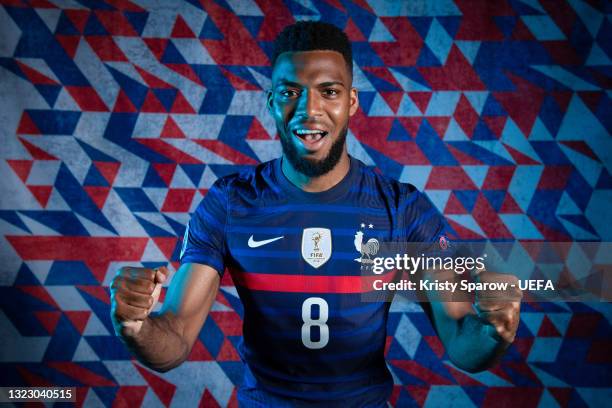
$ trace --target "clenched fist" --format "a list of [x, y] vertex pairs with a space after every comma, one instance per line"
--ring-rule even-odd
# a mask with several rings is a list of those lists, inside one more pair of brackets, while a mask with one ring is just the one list
[[163, 266], [155, 269], [134, 267], [124, 267], [119, 270], [110, 285], [111, 297], [111, 317], [116, 334], [120, 336], [134, 337], [140, 332], [143, 322], [154, 308], [158, 301], [162, 285], [168, 278], [168, 269]]
[[[520, 303], [522, 295], [517, 278], [512, 275], [485, 271], [477, 274], [477, 282], [482, 283], [485, 288], [476, 292], [476, 300], [475, 305], [479, 316], [494, 327], [498, 335], [505, 341], [510, 343], [514, 340], [519, 324]], [[499, 285], [505, 284], [504, 289], [499, 289]]]

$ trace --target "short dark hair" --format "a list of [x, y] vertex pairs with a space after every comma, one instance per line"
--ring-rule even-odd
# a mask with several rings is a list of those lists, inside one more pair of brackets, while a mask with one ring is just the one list
[[272, 62], [273, 67], [279, 55], [285, 52], [292, 52], [322, 50], [330, 50], [339, 52], [343, 56], [350, 74], [352, 76], [353, 61], [352, 56], [351, 44], [346, 34], [340, 29], [334, 25], [327, 23], [315, 21], [299, 21], [284, 28], [275, 41]]

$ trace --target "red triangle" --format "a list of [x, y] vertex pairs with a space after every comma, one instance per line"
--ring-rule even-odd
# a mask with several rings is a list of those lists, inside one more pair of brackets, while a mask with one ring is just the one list
[[399, 89], [403, 89], [402, 88], [395, 78], [391, 73], [386, 67], [363, 67], [363, 71], [364, 70], [371, 73], [377, 77], [381, 79], [386, 81], [394, 86]]
[[39, 85], [59, 85], [56, 81], [48, 77], [36, 70], [24, 64], [17, 60], [16, 62], [22, 71], [30, 81], [31, 83]]
[[594, 114], [597, 112], [597, 108], [601, 99], [603, 93], [600, 91], [583, 91], [578, 93], [578, 95]]
[[162, 130], [160, 136], [163, 138], [187, 138], [183, 132], [170, 115], [168, 117]]
[[145, 100], [140, 109], [141, 112], [152, 113], [163, 113], [167, 112], [166, 108], [165, 108], [151, 90], [149, 90], [146, 95]]
[[113, 108], [113, 112], [128, 113], [137, 113], [137, 108], [133, 104], [125, 92], [121, 89], [116, 99], [115, 104]]
[[177, 164], [175, 163], [153, 163], [152, 165], [164, 182], [169, 186], [172, 180]]
[[531, 220], [541, 233], [547, 241], [556, 242], [565, 242], [571, 240], [571, 238], [563, 232], [555, 230], [547, 225], [536, 220], [532, 218]]
[[500, 138], [503, 130], [505, 126], [507, 120], [507, 116], [483, 116], [482, 118], [488, 127], [497, 138]]
[[163, 254], [167, 259], [171, 259], [177, 244], [178, 239], [175, 237], [152, 237], [152, 239]]
[[25, 183], [30, 173], [33, 164], [33, 160], [7, 160], [7, 162], [19, 178]]
[[338, 0], [325, 0], [325, 2], [341, 11], [341, 12], [346, 13], [346, 9], [344, 7]]
[[102, 286], [94, 285], [76, 285], [76, 288], [84, 292], [101, 301], [106, 304], [110, 304], [110, 299], [108, 294]]
[[161, 378], [150, 371], [144, 368], [137, 364], [133, 363], [136, 368], [159, 399], [167, 408], [169, 406], [176, 391], [176, 386], [173, 384]]
[[462, 94], [454, 112], [453, 116], [456, 121], [463, 130], [468, 137], [471, 138], [476, 127], [478, 123], [479, 116], [470, 103], [463, 93]]
[[506, 193], [504, 200], [500, 208], [499, 213], [510, 214], [522, 214], [523, 212], [519, 206], [513, 198], [509, 193]]
[[471, 156], [448, 144], [447, 147], [456, 160], [462, 165], [480, 165], [484, 163]]
[[53, 156], [34, 145], [27, 141], [22, 138], [18, 138], [24, 146], [29, 152], [35, 160], [58, 160], [57, 158]]
[[[26, 369], [22, 366], [16, 364], [16, 369], [21, 377], [23, 377], [29, 386], [44, 387], [50, 387], [54, 386], [54, 383], [48, 380], [41, 376], [34, 374]], [[77, 392], [78, 390], [82, 387], [77, 387]], [[81, 404], [76, 406], [82, 406]], [[20, 6], [22, 4], [17, 4]]]
[[475, 240], [484, 238], [481, 235], [469, 229], [450, 219], [446, 219], [452, 228], [456, 232], [459, 239], [475, 239]]
[[229, 81], [234, 88], [238, 90], [259, 90], [260, 88], [228, 70], [222, 67], [219, 67], [225, 76]]
[[16, 134], [20, 134], [37, 135], [42, 134], [27, 112], [23, 112]]
[[450, 117], [439, 116], [441, 117], [431, 116], [433, 117], [427, 117], [427, 120], [442, 140], [447, 130], [448, 126], [450, 122]]
[[562, 112], [565, 113], [567, 110], [570, 101], [573, 95], [573, 93], [572, 92], [564, 91], [552, 91], [551, 94], [557, 103]]
[[82, 336], [84, 331], [90, 317], [92, 311], [64, 311], [65, 314]]
[[419, 407], [423, 407], [428, 395], [430, 387], [428, 386], [423, 386], [407, 385], [406, 388], [411, 397], [416, 401]]
[[158, 60], [161, 60], [164, 55], [164, 52], [166, 52], [166, 46], [168, 46], [168, 38], [144, 38], [142, 39], [149, 49]]
[[517, 165], [526, 165], [541, 164], [528, 156], [522, 153], [510, 146], [504, 143], [502, 143], [503, 145], [514, 159]]
[[246, 137], [246, 140], [272, 140], [268, 133], [263, 127], [259, 121], [256, 117], [254, 117]]
[[171, 113], [177, 113], [196, 114], [196, 112], [180, 91], [177, 91], [176, 97], [170, 110]]
[[218, 354], [215, 361], [240, 361], [240, 357], [236, 350], [232, 344], [229, 339], [225, 338]]
[[561, 333], [558, 330], [546, 315], [545, 315], [542, 322], [537, 334], [538, 337], [561, 337]]
[[50, 335], [53, 335], [58, 322], [61, 316], [61, 311], [35, 311], [34, 314], [41, 324], [46, 330]]
[[534, 337], [526, 338], [522, 338], [516, 337], [511, 346], [526, 360], [529, 354], [534, 341]]
[[432, 96], [432, 92], [408, 92], [408, 95], [423, 114], [426, 112], [427, 108]]
[[343, 31], [345, 32], [348, 37], [350, 41], [354, 42], [355, 41], [367, 41], [367, 40], [359, 29], [355, 24], [351, 18], [349, 18]]
[[511, 36], [513, 40], [518, 40], [531, 41], [535, 40], [535, 39], [530, 31], [520, 18], [517, 22], [517, 23], [514, 28]]
[[68, 9], [63, 12], [73, 24], [78, 31], [82, 34], [90, 15], [90, 11], [86, 10]]
[[93, 163], [97, 169], [105, 179], [109, 185], [112, 185], [117, 174], [121, 164], [116, 162], [111, 162], [93, 161]]
[[45, 208], [47, 204], [53, 188], [53, 186], [39, 186], [27, 185], [27, 187], [37, 200], [40, 203], [41, 207]]
[[437, 336], [423, 336], [423, 338], [428, 344], [432, 351], [440, 358], [444, 355], [445, 351], [443, 344]]
[[468, 212], [467, 211], [452, 191], [449, 197], [449, 198], [449, 199], [444, 210], [444, 214], [468, 214]]
[[210, 361], [214, 360], [208, 351], [199, 339], [196, 340], [188, 358], [189, 361]]
[[136, 65], [134, 66], [140, 75], [146, 83], [150, 88], [171, 89], [173, 88], [173, 86], [153, 75]]
[[46, 303], [54, 308], [59, 309], [59, 307], [47, 291], [44, 286], [36, 285], [19, 285], [14, 287], [20, 290], [29, 295], [37, 299]]
[[198, 408], [214, 408], [221, 407], [210, 391], [207, 389], [205, 389], [198, 406]]
[[183, 76], [189, 79], [200, 86], [204, 86], [204, 85], [198, 76], [193, 70], [189, 64], [168, 63], [164, 65]]
[[108, 196], [110, 191], [110, 187], [98, 186], [82, 186], [92, 200], [96, 205], [100, 209], [102, 209]]
[[391, 91], [387, 91], [389, 92], [380, 92], [381, 95], [385, 100], [394, 113], [397, 113], [397, 110], [400, 104], [403, 97], [403, 92]]
[[81, 36], [69, 35], [64, 35], [56, 34], [55, 37], [60, 44], [66, 52], [70, 58], [74, 59], [80, 40]]
[[188, 25], [185, 21], [181, 15], [178, 15], [173, 28], [171, 35], [172, 38], [196, 38], [196, 36]]
[[548, 387], [548, 389], [553, 396], [558, 402], [562, 407], [569, 406], [569, 402], [573, 391], [573, 389], [568, 387], [567, 388], [557, 387]]
[[463, 386], [482, 386], [484, 385], [473, 378], [460, 371], [456, 369], [450, 365], [445, 365], [445, 369], [449, 371], [455, 379], [458, 385]]

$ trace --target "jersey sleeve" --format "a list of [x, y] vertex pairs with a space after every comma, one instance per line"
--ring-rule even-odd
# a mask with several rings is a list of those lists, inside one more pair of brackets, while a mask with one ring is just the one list
[[181, 263], [196, 263], [211, 266], [222, 276], [224, 272], [227, 252], [226, 237], [226, 230], [228, 214], [228, 203], [229, 199], [225, 179], [219, 179], [213, 185], [192, 216], [185, 231], [180, 258]]

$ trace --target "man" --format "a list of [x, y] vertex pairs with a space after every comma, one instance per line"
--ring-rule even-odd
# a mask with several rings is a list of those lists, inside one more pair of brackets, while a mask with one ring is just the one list
[[[276, 123], [283, 149], [282, 157], [245, 172], [218, 179], [192, 217], [186, 232], [181, 257], [182, 264], [173, 279], [160, 314], [154, 317], [148, 316], [157, 300], [161, 285], [167, 278], [167, 269], [123, 268], [112, 283], [112, 314], [116, 332], [142, 363], [161, 372], [174, 368], [187, 358], [215, 298], [223, 271], [230, 271], [244, 306], [243, 342], [239, 350], [245, 365], [245, 381], [237, 396], [243, 406], [342, 405], [384, 407], [393, 385], [384, 358], [388, 302], [362, 302], [360, 249], [367, 241], [436, 242], [444, 235], [444, 222], [428, 201], [412, 185], [399, 183], [377, 174], [347, 154], [346, 140], [349, 118], [358, 110], [357, 90], [352, 85], [352, 58], [350, 44], [345, 34], [330, 24], [302, 21], [286, 28], [278, 37], [273, 62], [272, 87], [268, 94], [267, 106]], [[489, 300], [480, 302], [475, 309], [470, 302], [433, 302], [429, 313], [453, 363], [470, 372], [488, 368], [514, 339], [518, 323], [518, 302]]]

